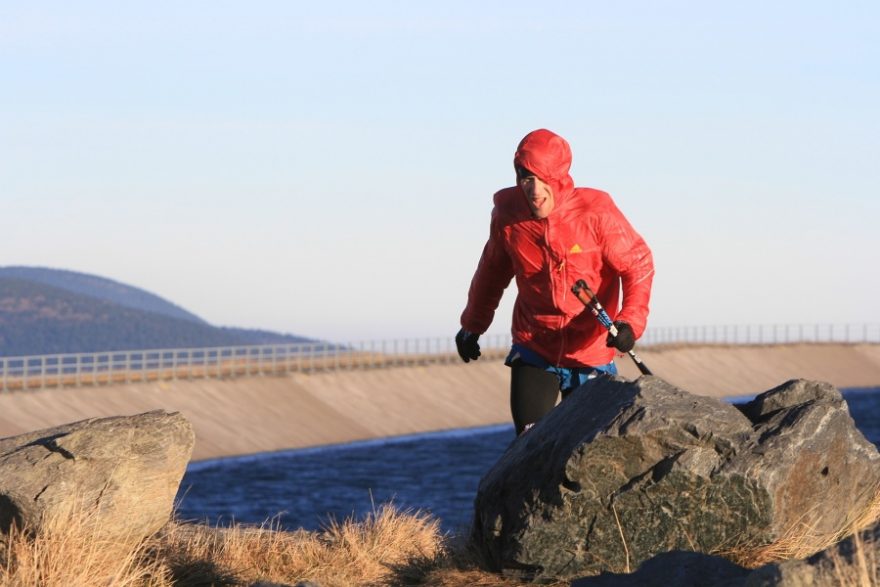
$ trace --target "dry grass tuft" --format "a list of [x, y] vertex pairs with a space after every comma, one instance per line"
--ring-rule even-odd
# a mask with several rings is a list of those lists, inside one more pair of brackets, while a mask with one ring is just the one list
[[[816, 531], [815, 527], [805, 522], [797, 523], [778, 539], [768, 544], [758, 546], [743, 544], [714, 553], [724, 557], [741, 566], [748, 568], [756, 568], [765, 564], [779, 561], [806, 558], [839, 542], [848, 535], [855, 533], [880, 520], [880, 488], [873, 488], [871, 499], [863, 509], [849, 513], [847, 521], [836, 533], [821, 533]], [[804, 513], [802, 520], [818, 519], [819, 513], [813, 511]]]
[[100, 585], [119, 587], [156, 587], [229, 586], [250, 585], [259, 581], [290, 584], [311, 579], [324, 587], [363, 585], [402, 585], [410, 578], [423, 578], [445, 550], [445, 537], [440, 533], [438, 521], [420, 512], [401, 512], [386, 504], [361, 521], [332, 522], [323, 532], [283, 532], [275, 521], [256, 527], [237, 525], [227, 529], [171, 522], [159, 535], [146, 539], [106, 538], [88, 511], [77, 511], [57, 518], [35, 533], [26, 528], [12, 528], [8, 534], [0, 536], [0, 587], [82, 587]]
[[350, 520], [331, 523], [323, 532], [313, 533], [303, 531], [283, 532], [274, 523], [261, 527], [235, 526], [223, 529], [178, 524], [172, 525], [155, 550], [156, 558], [167, 561], [179, 585], [237, 585], [263, 581], [289, 583], [312, 580], [324, 587], [363, 585], [391, 585], [402, 575], [422, 576], [443, 551], [444, 538], [440, 533], [438, 521], [418, 512], [401, 512], [389, 505], [380, 507], [361, 522]]
[[108, 537], [88, 510], [76, 510], [60, 514], [47, 521], [36, 536], [29, 528], [12, 527], [8, 534], [0, 536], [0, 585], [7, 587], [89, 587], [97, 585], [156, 587], [170, 586], [168, 569], [162, 562], [146, 557], [146, 542], [133, 537]]
[[857, 532], [853, 537], [853, 548], [850, 558], [846, 557], [838, 550], [834, 550], [820, 572], [819, 579], [821, 584], [837, 585], [841, 587], [877, 587], [880, 583], [878, 574], [877, 546], [873, 540], [865, 541]]

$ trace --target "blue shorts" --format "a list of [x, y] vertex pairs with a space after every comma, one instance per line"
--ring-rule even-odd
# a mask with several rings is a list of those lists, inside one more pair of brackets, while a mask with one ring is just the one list
[[536, 353], [527, 348], [517, 344], [513, 344], [510, 352], [505, 361], [506, 366], [511, 366], [515, 360], [519, 360], [526, 364], [543, 369], [556, 375], [559, 380], [560, 390], [564, 391], [578, 387], [587, 381], [604, 374], [617, 375], [618, 371], [613, 361], [605, 365], [571, 368], [555, 366], [551, 364]]

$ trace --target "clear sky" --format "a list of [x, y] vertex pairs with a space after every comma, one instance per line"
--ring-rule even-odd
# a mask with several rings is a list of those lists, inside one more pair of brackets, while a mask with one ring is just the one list
[[[880, 3], [869, 1], [616, 2], [408, 1], [45, 1], [3, 0], [0, 14], [0, 265], [37, 265], [92, 273], [147, 289], [219, 325], [264, 328], [340, 341], [454, 334], [488, 227], [492, 192], [513, 183], [512, 156], [519, 138], [535, 128], [546, 127], [568, 138], [575, 155], [572, 174], [577, 184], [607, 190], [654, 250], [657, 271], [650, 324], [660, 326], [762, 323], [880, 322], [878, 257], [880, 198]], [[507, 331], [514, 290], [510, 288], [491, 332]]]

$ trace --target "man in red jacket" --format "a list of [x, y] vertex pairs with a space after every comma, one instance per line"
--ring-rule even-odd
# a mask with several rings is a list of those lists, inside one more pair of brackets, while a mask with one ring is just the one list
[[[606, 193], [592, 188], [575, 188], [569, 173], [572, 157], [568, 142], [544, 128], [530, 133], [520, 142], [514, 157], [517, 185], [495, 193], [489, 236], [469, 289], [467, 305], [461, 317], [461, 329], [455, 338], [458, 351], [465, 363], [480, 356], [478, 337], [489, 328], [505, 288], [515, 276], [518, 290], [512, 321], [513, 346], [505, 364], [511, 367], [511, 409], [516, 431], [519, 435], [555, 406], [561, 390], [563, 398], [585, 381], [602, 373], [617, 374], [613, 360], [615, 351], [628, 352], [645, 330], [654, 269], [651, 251]], [[611, 337], [570, 290], [578, 279], [586, 280], [618, 328], [618, 337]]]

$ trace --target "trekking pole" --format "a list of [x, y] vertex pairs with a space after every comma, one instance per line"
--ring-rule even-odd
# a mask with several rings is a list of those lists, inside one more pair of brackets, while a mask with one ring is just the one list
[[[590, 309], [593, 314], [598, 320], [608, 331], [612, 337], [617, 337], [618, 330], [593, 291], [592, 291], [584, 280], [580, 278], [572, 288], [572, 291], [585, 306]], [[626, 352], [635, 363], [641, 373], [647, 375], [653, 375], [649, 368], [645, 365], [632, 349]]]

